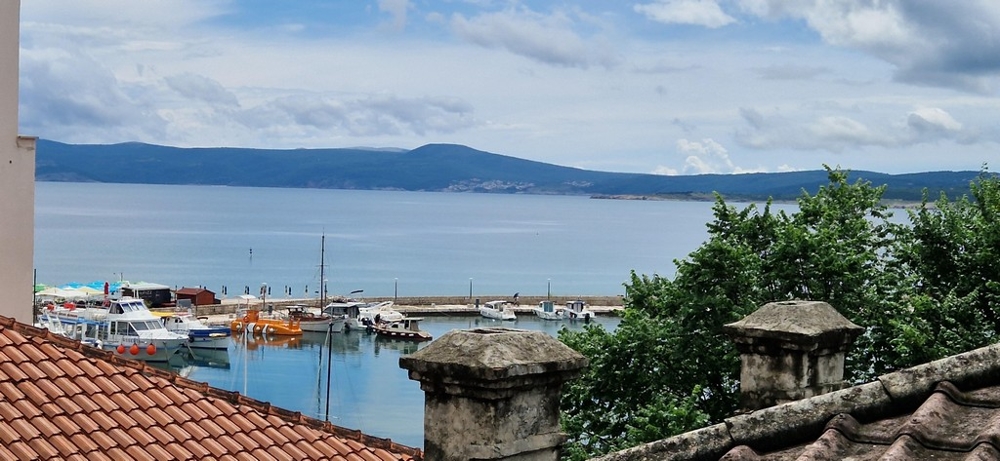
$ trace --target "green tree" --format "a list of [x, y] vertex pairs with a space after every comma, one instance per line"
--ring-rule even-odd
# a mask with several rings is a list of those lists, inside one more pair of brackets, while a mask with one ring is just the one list
[[706, 243], [679, 262], [674, 279], [632, 273], [626, 289], [624, 317], [614, 334], [593, 326], [581, 332], [562, 331], [559, 338], [591, 359], [591, 366], [581, 379], [568, 386], [563, 401], [564, 428], [570, 436], [567, 453], [571, 459], [583, 459], [721, 421], [736, 411], [738, 400], [738, 355], [721, 327], [745, 316], [767, 302], [794, 299], [826, 300], [850, 320], [867, 328], [847, 358], [847, 378], [858, 383], [898, 368], [962, 351], [985, 343], [1000, 330], [1000, 312], [994, 310], [1000, 293], [1000, 254], [1000, 186], [995, 178], [983, 178], [972, 187], [976, 200], [949, 204], [943, 197], [934, 210], [925, 203], [911, 218], [919, 221], [912, 227], [895, 222], [882, 200], [885, 189], [860, 180], [849, 184], [847, 172], [827, 168], [829, 180], [815, 195], [801, 194], [796, 212], [772, 211], [773, 203], [736, 209], [717, 196]]

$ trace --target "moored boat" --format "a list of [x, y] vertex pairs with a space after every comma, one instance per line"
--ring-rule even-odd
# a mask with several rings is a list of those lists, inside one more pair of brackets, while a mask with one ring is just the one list
[[532, 308], [532, 310], [540, 319], [547, 320], [559, 320], [563, 319], [563, 310], [556, 308], [551, 300], [542, 300], [537, 307]]
[[165, 362], [187, 344], [188, 336], [168, 331], [157, 317], [152, 314], [140, 298], [124, 297], [119, 299], [112, 300], [107, 308], [95, 308], [91, 307], [80, 309], [54, 308], [43, 313], [46, 322], [50, 325], [60, 324], [56, 332], [109, 351], [120, 357], [143, 361], [158, 362]]
[[238, 312], [235, 319], [231, 322], [230, 327], [231, 331], [273, 336], [294, 336], [301, 335], [302, 331], [299, 321], [293, 318], [284, 319], [266, 318], [261, 317], [259, 309], [246, 309]]
[[365, 325], [360, 321], [361, 309], [366, 306], [366, 303], [352, 299], [337, 299], [325, 305], [322, 311], [323, 313], [337, 317], [343, 317], [345, 321], [344, 329], [349, 331], [352, 330], [360, 330], [365, 328]]
[[573, 300], [566, 302], [566, 307], [564, 313], [564, 318], [567, 318], [571, 320], [580, 320], [589, 321], [597, 315], [593, 311], [589, 310], [585, 301], [579, 300]]
[[374, 325], [383, 321], [388, 322], [397, 322], [403, 320], [404, 315], [393, 308], [393, 301], [386, 301], [364, 306], [360, 308], [360, 312], [358, 318], [361, 326]]
[[299, 323], [300, 329], [304, 332], [329, 332], [338, 333], [344, 331], [346, 317], [331, 315], [324, 312], [318, 314], [308, 311], [304, 306], [289, 306], [285, 317], [289, 319], [296, 319]]
[[379, 337], [395, 339], [402, 339], [414, 341], [428, 341], [432, 339], [431, 334], [419, 328], [419, 322], [423, 318], [405, 317], [402, 320], [390, 322], [383, 321], [373, 326], [373, 330]]
[[512, 307], [510, 302], [503, 300], [493, 300], [485, 303], [479, 307], [479, 313], [484, 317], [497, 320], [512, 321], [516, 320], [516, 315]]
[[224, 326], [211, 326], [204, 323], [202, 318], [199, 318], [189, 311], [185, 310], [181, 311], [172, 310], [160, 311], [152, 311], [154, 316], [160, 318], [167, 330], [188, 336], [188, 347], [195, 349], [201, 349], [222, 350], [227, 349], [231, 341], [231, 330]]

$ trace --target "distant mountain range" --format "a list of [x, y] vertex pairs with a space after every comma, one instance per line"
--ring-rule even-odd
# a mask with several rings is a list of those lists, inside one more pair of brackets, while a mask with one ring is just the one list
[[[36, 154], [36, 180], [47, 181], [161, 184], [172, 185], [214, 185], [303, 188], [583, 195], [614, 198], [710, 199], [716, 191], [730, 200], [790, 200], [800, 196], [803, 190], [813, 193], [828, 180], [824, 170], [775, 173], [671, 176], [593, 171], [560, 166], [481, 151], [466, 146], [450, 144], [430, 144], [412, 150], [349, 148], [308, 149], [183, 148], [136, 143], [101, 145], [80, 145], [39, 139]], [[886, 200], [918, 201], [926, 188], [935, 199], [942, 191], [954, 198], [968, 193], [970, 182], [978, 176], [978, 171], [932, 172], [894, 175], [865, 171], [851, 171], [851, 180], [864, 179], [876, 185], [887, 185]]]

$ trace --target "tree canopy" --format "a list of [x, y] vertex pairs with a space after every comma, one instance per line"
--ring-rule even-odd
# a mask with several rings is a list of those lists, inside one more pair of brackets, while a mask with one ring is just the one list
[[827, 168], [829, 182], [813, 195], [802, 193], [796, 212], [774, 211], [772, 202], [738, 209], [717, 196], [706, 242], [683, 260], [674, 261], [677, 268], [674, 279], [633, 273], [625, 285], [625, 307], [622, 321], [613, 333], [595, 325], [578, 332], [560, 331], [560, 340], [589, 358], [591, 365], [581, 378], [567, 385], [562, 403], [564, 429], [570, 436], [564, 456], [569, 459], [585, 459], [716, 423], [736, 412], [739, 398], [739, 356], [722, 326], [741, 319], [767, 302], [796, 299], [827, 301], [851, 321], [866, 328], [847, 357], [846, 378], [853, 383], [866, 382], [881, 374], [989, 344], [1000, 331], [1000, 194], [1000, 179], [984, 170], [971, 185], [972, 196], [951, 201], [943, 194], [933, 202], [927, 196], [915, 210], [907, 210], [908, 224], [896, 218], [882, 200], [885, 188], [862, 181], [849, 182], [849, 172]]

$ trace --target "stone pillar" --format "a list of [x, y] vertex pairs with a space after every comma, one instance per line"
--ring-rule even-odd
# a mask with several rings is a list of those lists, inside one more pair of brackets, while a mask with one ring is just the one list
[[864, 329], [852, 323], [825, 302], [807, 301], [770, 302], [742, 320], [724, 326], [724, 330], [734, 341], [741, 357], [741, 406], [748, 410], [759, 409], [790, 401], [811, 397], [844, 388], [844, 357], [851, 344]]
[[479, 328], [470, 330], [452, 330], [416, 353], [400, 358], [400, 367], [408, 370], [410, 379], [419, 381], [425, 396], [424, 423], [424, 454], [427, 461], [478, 460], [507, 460], [556, 461], [565, 436], [560, 430], [559, 420], [561, 389], [563, 383], [578, 376], [588, 362], [585, 357], [543, 332], [500, 328]]

